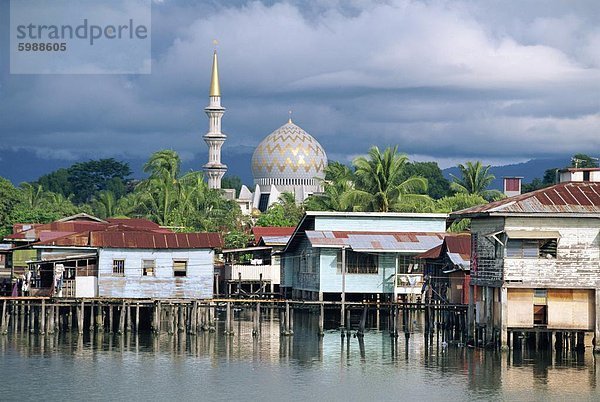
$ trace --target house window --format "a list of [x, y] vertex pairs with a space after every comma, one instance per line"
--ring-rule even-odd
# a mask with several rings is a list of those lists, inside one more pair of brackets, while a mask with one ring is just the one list
[[154, 276], [155, 274], [155, 260], [142, 260], [142, 276]]
[[[378, 274], [378, 259], [377, 255], [365, 253], [361, 253], [350, 250], [346, 250], [346, 273], [351, 274]], [[342, 273], [342, 252], [338, 250], [337, 257], [337, 263], [338, 273]]]
[[121, 259], [114, 259], [113, 262], [113, 267], [112, 269], [113, 275], [122, 276], [124, 276], [124, 272], [125, 260]]
[[511, 258], [557, 258], [557, 239], [541, 239], [537, 240], [527, 239], [508, 239], [506, 246], [506, 257]]
[[187, 275], [187, 261], [177, 260], [173, 262], [173, 266], [174, 276], [177, 277], [186, 277]]

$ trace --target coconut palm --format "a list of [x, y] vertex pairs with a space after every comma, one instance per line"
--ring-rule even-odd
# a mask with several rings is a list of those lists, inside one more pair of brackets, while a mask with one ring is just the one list
[[453, 181], [451, 184], [451, 189], [458, 193], [478, 195], [489, 201], [501, 198], [503, 194], [497, 190], [488, 190], [487, 188], [495, 178], [495, 176], [489, 172], [491, 166], [489, 165], [485, 166], [479, 161], [474, 162], [468, 161], [464, 164], [459, 164], [458, 166], [461, 176], [460, 178], [451, 174]]
[[333, 161], [328, 163], [325, 169], [325, 179], [320, 180], [323, 189], [322, 193], [312, 195], [305, 201], [304, 205], [306, 210], [341, 211], [351, 211], [352, 207], [342, 202], [343, 198], [343, 194], [354, 188], [354, 178], [352, 170], [347, 166], [339, 162]]
[[25, 182], [20, 184], [20, 189], [24, 199], [26, 205], [30, 208], [36, 208], [42, 205], [47, 199], [48, 193], [44, 191], [43, 187], [39, 184], [33, 184]]
[[427, 190], [427, 180], [421, 177], [411, 177], [401, 182], [401, 175], [408, 160], [407, 156], [398, 153], [397, 146], [387, 148], [382, 152], [375, 146], [369, 150], [368, 157], [358, 157], [353, 162], [355, 169], [354, 175], [355, 179], [354, 187], [341, 195], [341, 203], [350, 206], [355, 210], [385, 212], [403, 210], [403, 204], [413, 204], [421, 202], [430, 202], [429, 197], [420, 193]]
[[112, 191], [105, 190], [98, 193], [92, 202], [92, 206], [96, 213], [102, 218], [108, 218], [113, 217], [117, 214], [118, 206], [118, 201]]

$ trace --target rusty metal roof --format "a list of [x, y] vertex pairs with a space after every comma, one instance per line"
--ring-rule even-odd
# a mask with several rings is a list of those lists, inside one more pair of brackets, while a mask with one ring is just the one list
[[356, 251], [389, 252], [421, 252], [441, 244], [446, 233], [404, 232], [361, 232], [331, 231], [305, 231], [306, 235], [308, 239], [313, 247], [330, 247], [335, 248], [348, 247]]
[[468, 267], [471, 253], [471, 236], [467, 233], [460, 233], [458, 234], [450, 234], [446, 235], [442, 243], [438, 246], [418, 255], [418, 258], [435, 260], [440, 258], [444, 255], [447, 255], [453, 263], [462, 267]]
[[559, 215], [568, 214], [600, 215], [600, 182], [564, 182], [552, 186], [487, 204], [455, 212], [450, 215], [450, 219], [473, 217], [487, 215], [554, 214]]
[[223, 244], [221, 235], [217, 233], [160, 233], [149, 231], [123, 230], [101, 230], [97, 231], [87, 231], [69, 235], [56, 239], [36, 243], [35, 246], [62, 246], [112, 248], [168, 249], [222, 248]]
[[[124, 229], [128, 228], [134, 230], [151, 231], [161, 233], [171, 233], [170, 230], [162, 228], [157, 224], [151, 221], [144, 219], [109, 219], [108, 222], [102, 221], [83, 220], [57, 221], [46, 224], [33, 224], [26, 229], [14, 234], [6, 236], [5, 239], [10, 240], [45, 241], [66, 236], [65, 235], [88, 231], [103, 230], [110, 230], [111, 228]], [[20, 223], [14, 228], [24, 227]]]

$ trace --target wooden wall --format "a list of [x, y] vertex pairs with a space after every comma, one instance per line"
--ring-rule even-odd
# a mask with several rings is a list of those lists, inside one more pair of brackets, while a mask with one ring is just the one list
[[541, 258], [504, 258], [504, 281], [510, 281], [519, 282], [528, 287], [547, 288], [578, 288], [600, 287], [600, 219], [588, 218], [506, 218], [506, 230], [535, 230], [558, 231], [561, 237], [558, 242], [557, 253], [557, 258], [553, 259]]
[[[98, 281], [99, 297], [138, 298], [212, 298], [213, 287], [214, 251], [209, 249], [182, 250], [100, 249], [98, 261], [99, 276]], [[187, 277], [173, 277], [173, 260], [187, 260]], [[142, 263], [143, 259], [156, 260], [155, 276], [142, 276]], [[125, 259], [125, 276], [119, 276], [112, 274], [113, 259]]]

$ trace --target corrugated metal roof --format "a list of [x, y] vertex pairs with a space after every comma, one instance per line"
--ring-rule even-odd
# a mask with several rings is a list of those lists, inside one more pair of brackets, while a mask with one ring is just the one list
[[561, 213], [600, 214], [600, 182], [565, 182], [556, 185], [487, 204], [455, 212], [450, 215], [451, 218], [457, 218], [470, 217], [485, 214], [494, 214], [498, 215], [507, 214], [520, 214]]
[[306, 231], [306, 235], [308, 239], [313, 247], [348, 247], [354, 250], [360, 251], [387, 252], [416, 252], [427, 250], [440, 244], [446, 233], [396, 232], [353, 232], [331, 231]]
[[465, 259], [463, 255], [456, 253], [448, 252], [447, 254], [450, 260], [457, 266], [464, 270], [469, 270], [470, 268], [470, 259]]
[[284, 245], [288, 242], [291, 235], [285, 236], [266, 236], [262, 235], [260, 244], [263, 244], [268, 246], [271, 245]]
[[6, 236], [6, 240], [27, 240], [32, 241], [39, 240], [43, 241], [66, 236], [64, 235], [73, 234], [81, 232], [115, 228], [123, 229], [128, 228], [136, 230], [152, 231], [162, 233], [171, 233], [170, 230], [162, 228], [157, 224], [151, 221], [144, 219], [110, 219], [109, 222], [85, 220], [57, 221], [46, 224], [34, 224], [29, 228], [18, 233]]
[[37, 243], [36, 246], [69, 246], [113, 248], [169, 249], [221, 248], [223, 244], [221, 235], [217, 233], [160, 233], [148, 231], [120, 230], [107, 230], [103, 231], [92, 231], [82, 232], [51, 240]]
[[286, 236], [289, 238], [294, 233], [295, 227], [261, 227], [255, 226], [252, 230], [255, 240], [256, 245], [260, 241], [261, 237], [271, 237]]

